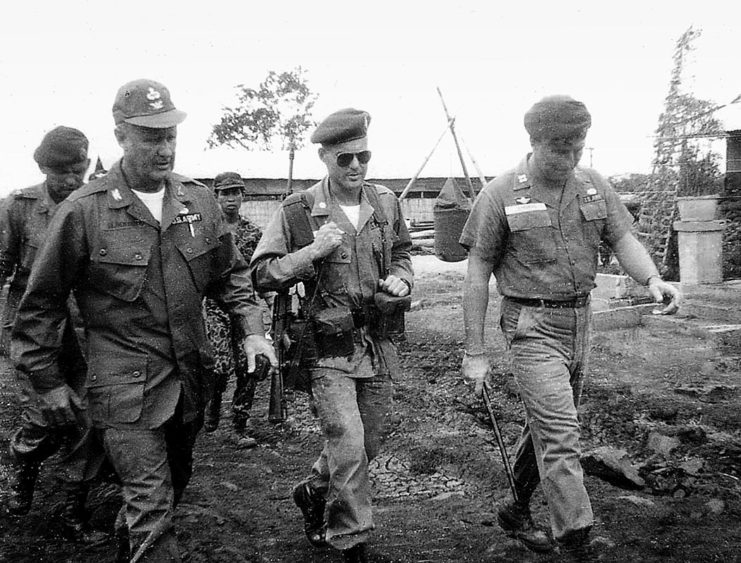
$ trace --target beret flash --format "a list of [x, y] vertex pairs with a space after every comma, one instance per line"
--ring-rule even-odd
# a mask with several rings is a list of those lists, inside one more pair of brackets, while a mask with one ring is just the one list
[[52, 167], [59, 167], [84, 162], [87, 158], [88, 140], [82, 132], [74, 128], [59, 126], [46, 133], [39, 146], [35, 151], [33, 157], [39, 166]]
[[526, 113], [524, 117], [524, 126], [531, 137], [544, 140], [563, 138], [586, 134], [586, 130], [591, 126], [591, 116], [583, 103], [565, 95], [553, 95], [544, 98], [534, 104]]
[[335, 112], [326, 117], [317, 127], [311, 136], [311, 142], [326, 145], [333, 145], [365, 137], [367, 133], [368, 126], [370, 122], [370, 115], [364, 111], [352, 108], [346, 108]]

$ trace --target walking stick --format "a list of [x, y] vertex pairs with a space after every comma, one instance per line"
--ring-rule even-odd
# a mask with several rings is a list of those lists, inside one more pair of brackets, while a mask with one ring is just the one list
[[484, 383], [482, 395], [491, 421], [493, 426], [497, 442], [501, 455], [504, 467], [515, 503], [519, 503], [519, 500], [515, 484], [515, 480], [512, 468], [510, 464], [508, 456], [498, 423], [497, 423], [492, 406], [489, 391], [489, 387], [487, 383]]

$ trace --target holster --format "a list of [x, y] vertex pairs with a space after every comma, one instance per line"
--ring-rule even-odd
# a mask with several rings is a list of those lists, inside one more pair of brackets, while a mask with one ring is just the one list
[[371, 325], [371, 334], [378, 338], [386, 338], [402, 335], [405, 331], [405, 312], [410, 310], [411, 302], [411, 295], [400, 297], [391, 295], [384, 292], [379, 292], [374, 295], [374, 301], [375, 309]]

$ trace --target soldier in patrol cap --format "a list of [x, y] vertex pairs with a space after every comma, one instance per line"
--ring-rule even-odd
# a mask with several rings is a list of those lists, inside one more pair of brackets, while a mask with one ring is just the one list
[[[366, 111], [349, 108], [332, 113], [315, 129], [310, 141], [321, 145], [317, 153], [327, 168], [327, 176], [304, 192], [289, 196], [268, 225], [253, 256], [252, 265], [258, 291], [281, 291], [303, 281], [306, 297], [301, 306], [303, 316], [311, 321], [312, 351], [301, 356], [311, 376], [311, 394], [326, 442], [308, 477], [294, 488], [293, 499], [303, 513], [305, 534], [312, 545], [319, 547], [327, 544], [341, 551], [344, 562], [367, 561], [365, 545], [374, 526], [367, 463], [376, 455], [386, 433], [392, 402], [392, 378], [399, 374], [396, 348], [384, 327], [384, 321], [408, 301], [413, 279], [410, 253], [411, 243], [397, 197], [386, 187], [365, 182], [370, 153], [366, 134], [370, 118]], [[381, 304], [389, 303], [388, 310], [382, 312]]]
[[113, 107], [116, 137], [124, 156], [103, 176], [74, 193], [61, 205], [49, 229], [18, 311], [12, 345], [17, 367], [29, 375], [50, 419], [61, 427], [75, 419], [76, 394], [61, 377], [56, 355], [62, 344], [58, 331], [67, 297], [74, 290], [88, 337], [88, 413], [106, 454], [122, 484], [123, 507], [116, 524], [119, 541], [119, 561], [146, 562], [181, 561], [171, 519], [174, 510], [192, 474], [193, 447], [211, 391], [212, 358], [202, 317], [202, 300], [207, 294], [229, 312], [242, 337], [248, 364], [254, 370], [255, 354], [265, 354], [273, 364], [277, 363], [272, 346], [264, 336], [262, 312], [252, 288], [248, 265], [238, 252], [215, 199], [204, 185], [173, 172], [178, 124], [186, 117], [173, 103], [167, 87], [155, 81], [144, 79], [127, 83], [118, 90]]
[[513, 372], [526, 413], [526, 424], [517, 449], [514, 468], [518, 501], [501, 506], [498, 513], [499, 526], [534, 551], [550, 551], [554, 546], [549, 535], [534, 525], [528, 504], [537, 484], [541, 481], [550, 514], [551, 533], [560, 549], [578, 561], [595, 557], [588, 540], [593, 516], [580, 465], [578, 406], [586, 370], [590, 324], [590, 291], [594, 288], [600, 240], [611, 246], [624, 270], [647, 288], [658, 303], [667, 302], [661, 314], [675, 314], [682, 297], [675, 287], [663, 281], [648, 253], [630, 231], [631, 217], [608, 182], [594, 170], [578, 166], [592, 119], [584, 104], [568, 96], [558, 95], [540, 99], [525, 115], [524, 122], [533, 150], [513, 169], [498, 176], [480, 192], [459, 241], [470, 252], [463, 301], [466, 336], [462, 369], [464, 377], [475, 383], [475, 392], [480, 395], [490, 367], [484, 340], [484, 323], [489, 297], [488, 282], [493, 272], [501, 295], [501, 327], [509, 349]]
[[[84, 175], [90, 164], [88, 157], [88, 138], [76, 128], [59, 126], [46, 133], [33, 156], [46, 179], [42, 183], [19, 190], [6, 199], [0, 207], [0, 287], [10, 278], [2, 329], [2, 354], [8, 355], [11, 330], [15, 320], [18, 304], [26, 288], [28, 278], [52, 217], [64, 199], [83, 184]], [[65, 495], [62, 519], [65, 535], [74, 541], [98, 542], [104, 534], [87, 528], [85, 502], [87, 494], [86, 467], [90, 451], [88, 442], [80, 438], [86, 435], [86, 429], [78, 424], [65, 428], [56, 428], [50, 425], [39, 406], [31, 384], [23, 374], [17, 373], [20, 388], [19, 399], [23, 408], [22, 425], [12, 436], [9, 447], [15, 464], [11, 479], [11, 497], [6, 508], [13, 515], [24, 515], [30, 510], [35, 486], [41, 464], [61, 447], [64, 455], [57, 469]], [[70, 317], [66, 316], [60, 362], [62, 369], [60, 377], [82, 397], [86, 371], [86, 364]]]

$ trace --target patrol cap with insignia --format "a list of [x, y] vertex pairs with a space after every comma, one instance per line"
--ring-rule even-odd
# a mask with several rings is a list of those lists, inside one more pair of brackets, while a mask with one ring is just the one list
[[237, 187], [244, 188], [245, 184], [240, 174], [233, 172], [224, 172], [219, 174], [214, 178], [213, 189], [215, 191]]
[[591, 116], [584, 104], [566, 95], [553, 95], [545, 97], [533, 105], [526, 113], [524, 117], [524, 124], [525, 128], [532, 138], [541, 140], [577, 138], [585, 136], [587, 130], [591, 125]]
[[312, 134], [310, 139], [312, 143], [316, 143], [324, 145], [335, 145], [341, 143], [366, 137], [368, 126], [370, 122], [370, 116], [368, 112], [352, 108], [346, 108], [335, 112], [326, 117], [317, 127]]
[[58, 126], [45, 134], [39, 146], [35, 151], [33, 157], [38, 165], [52, 168], [75, 164], [86, 161], [89, 142], [86, 136], [79, 129], [63, 126]]
[[168, 128], [180, 124], [185, 118], [187, 114], [177, 109], [173, 103], [168, 89], [161, 83], [147, 79], [139, 79], [127, 83], [119, 88], [112, 109], [114, 120], [117, 125], [124, 122], [143, 127], [154, 128]]

